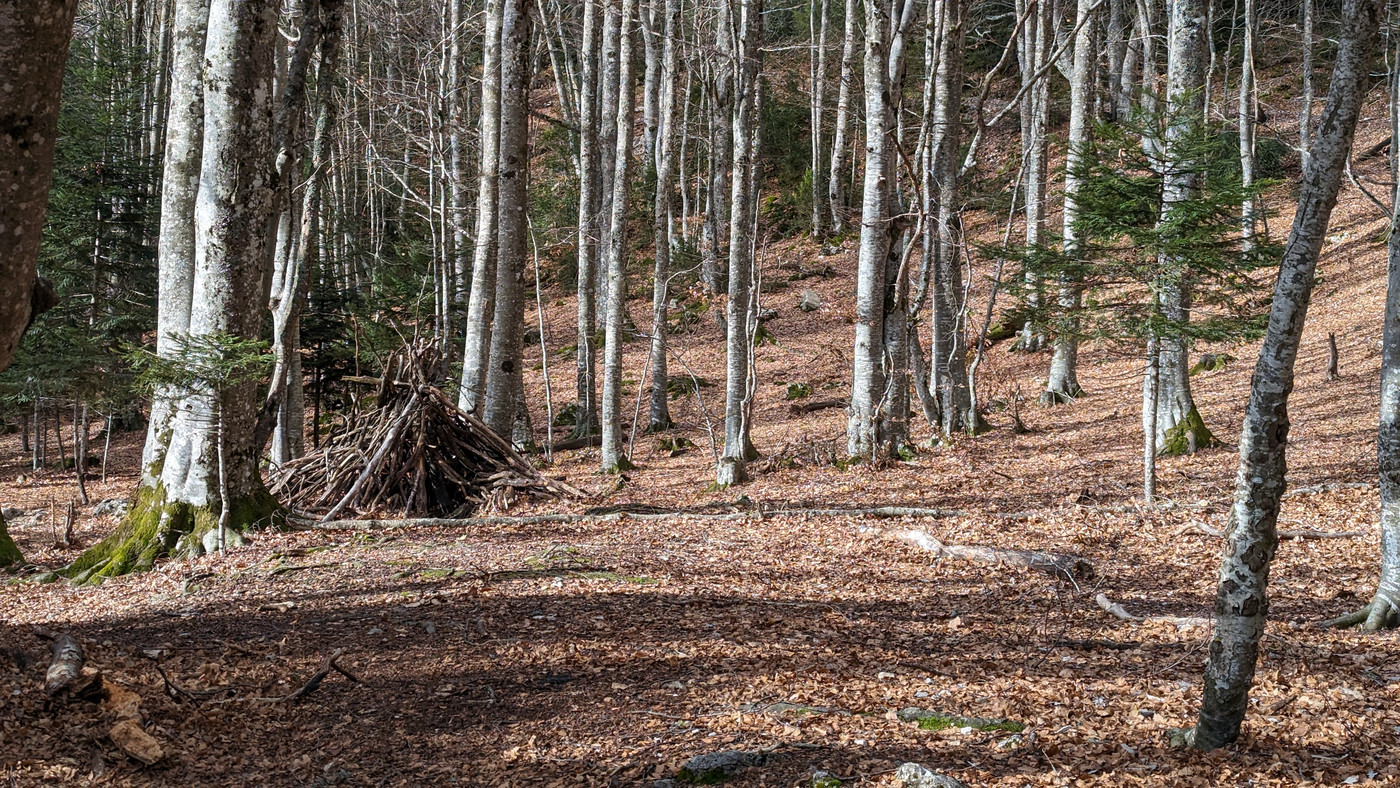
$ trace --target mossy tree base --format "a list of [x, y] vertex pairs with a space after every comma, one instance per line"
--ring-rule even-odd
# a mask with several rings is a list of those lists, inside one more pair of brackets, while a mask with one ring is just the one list
[[[140, 488], [135, 503], [114, 532], [101, 542], [86, 551], [61, 573], [76, 584], [97, 583], [107, 578], [152, 569], [158, 559], [169, 557], [196, 557], [210, 550], [219, 550], [218, 537], [219, 511], [207, 506], [195, 506], [186, 502], [168, 500], [163, 487], [158, 485]], [[274, 524], [281, 508], [265, 490], [259, 490], [233, 501], [223, 546], [233, 546], [244, 543], [240, 534], [261, 526]]]
[[1166, 431], [1158, 454], [1164, 456], [1185, 456], [1203, 448], [1221, 446], [1219, 441], [1204, 423], [1199, 411], [1194, 408], [1175, 425]]
[[22, 566], [26, 563], [18, 547], [10, 536], [4, 518], [0, 515], [0, 570], [6, 570]]

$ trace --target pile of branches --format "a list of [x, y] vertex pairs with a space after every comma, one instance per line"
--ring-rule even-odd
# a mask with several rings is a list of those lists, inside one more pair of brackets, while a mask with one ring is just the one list
[[382, 378], [354, 378], [355, 382], [377, 386], [376, 408], [355, 418], [317, 450], [280, 466], [270, 481], [271, 493], [294, 509], [332, 519], [349, 510], [357, 513], [402, 512], [404, 516], [466, 517], [485, 507], [487, 511], [503, 511], [521, 497], [584, 497], [584, 493], [566, 483], [544, 477], [508, 443], [471, 414], [462, 411], [437, 385], [443, 366], [440, 354], [429, 344], [405, 346], [391, 357]]

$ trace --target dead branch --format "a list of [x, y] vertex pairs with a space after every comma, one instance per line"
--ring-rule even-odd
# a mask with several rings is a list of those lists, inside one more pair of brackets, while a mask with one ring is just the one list
[[[1279, 539], [1342, 539], [1364, 537], [1365, 533], [1360, 531], [1328, 532], [1312, 530], [1298, 530], [1283, 529], [1276, 531]], [[1206, 535], [1218, 538], [1225, 538], [1225, 532], [1198, 521], [1192, 521], [1178, 530], [1177, 535], [1189, 531], [1196, 531]]]
[[337, 662], [343, 653], [343, 649], [337, 648], [323, 660], [322, 664], [306, 683], [296, 690], [286, 695], [278, 697], [249, 698], [253, 702], [288, 702], [297, 700], [317, 690], [322, 683], [333, 670], [358, 683], [359, 679], [338, 666]]
[[946, 545], [926, 532], [918, 530], [901, 530], [889, 532], [891, 536], [931, 552], [940, 557], [950, 557], [984, 565], [1013, 566], [1037, 570], [1062, 579], [1088, 578], [1094, 576], [1094, 569], [1089, 561], [1076, 556], [982, 546]]
[[845, 408], [849, 406], [849, 401], [845, 399], [827, 399], [803, 403], [799, 402], [795, 402], [790, 405], [790, 412], [800, 415], [828, 409]]
[[1148, 622], [1160, 622], [1172, 624], [1180, 628], [1195, 626], [1205, 626], [1214, 622], [1211, 618], [1195, 617], [1151, 616], [1145, 617], [1137, 616], [1128, 612], [1120, 605], [1111, 601], [1102, 593], [1098, 593], [1095, 598], [1096, 603], [1104, 610], [1118, 619], [1135, 623]]

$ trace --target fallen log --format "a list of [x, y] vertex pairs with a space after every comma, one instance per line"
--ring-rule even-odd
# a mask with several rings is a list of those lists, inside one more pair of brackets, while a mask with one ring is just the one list
[[[550, 524], [590, 522], [615, 522], [623, 519], [650, 520], [694, 519], [715, 521], [758, 520], [775, 516], [820, 516], [887, 519], [896, 518], [943, 518], [971, 516], [966, 510], [911, 507], [882, 506], [869, 508], [819, 508], [759, 509], [735, 512], [639, 511], [616, 511], [574, 514], [554, 514], [515, 516], [490, 516], [467, 518], [342, 519], [323, 522], [291, 521], [288, 526], [293, 530], [342, 530], [375, 531], [415, 528]], [[1006, 515], [995, 514], [991, 517], [1019, 519], [1028, 513], [1012, 513]]]
[[[1280, 539], [1341, 539], [1356, 538], [1366, 536], [1364, 532], [1359, 531], [1329, 532], [1313, 530], [1300, 530], [1280, 529], [1275, 532]], [[1189, 531], [1196, 531], [1206, 535], [1218, 538], [1224, 538], [1226, 533], [1200, 522], [1190, 522], [1176, 532], [1180, 534]]]
[[849, 406], [848, 400], [844, 399], [826, 399], [803, 403], [795, 402], [790, 405], [790, 411], [794, 414], [801, 415], [828, 409], [845, 408]]
[[1007, 549], [984, 546], [949, 545], [943, 543], [926, 532], [918, 530], [901, 530], [890, 532], [891, 536], [931, 552], [940, 557], [950, 557], [985, 565], [1010, 566], [1021, 567], [1043, 572], [1062, 579], [1090, 578], [1094, 575], [1093, 565], [1085, 559], [1075, 556], [1016, 549]]
[[1120, 605], [1111, 601], [1102, 593], [1098, 593], [1095, 598], [1096, 604], [1106, 612], [1121, 620], [1137, 623], [1146, 622], [1158, 622], [1169, 623], [1181, 628], [1196, 626], [1206, 626], [1213, 623], [1213, 619], [1201, 617], [1150, 616], [1146, 617], [1137, 616], [1130, 613]]
[[74, 686], [82, 676], [85, 659], [85, 654], [79, 641], [69, 634], [63, 633], [53, 637], [50, 647], [52, 655], [52, 659], [46, 674], [45, 692], [50, 698]]

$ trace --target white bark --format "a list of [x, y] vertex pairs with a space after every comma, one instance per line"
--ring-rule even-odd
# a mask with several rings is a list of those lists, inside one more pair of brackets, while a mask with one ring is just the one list
[[846, 170], [849, 158], [851, 116], [849, 109], [850, 97], [854, 87], [854, 68], [857, 43], [857, 0], [846, 0], [845, 7], [841, 66], [834, 124], [831, 160], [827, 183], [833, 232], [841, 232], [846, 218], [845, 193]]
[[[210, 0], [179, 0], [174, 6], [171, 85], [162, 181], [158, 268], [157, 354], [169, 358], [176, 349], [178, 337], [189, 331], [196, 245], [194, 215], [198, 192], [204, 130], [203, 63]], [[157, 392], [153, 398], [142, 462], [142, 484], [151, 486], [159, 479], [174, 413], [174, 392]]]
[[1240, 462], [1227, 542], [1222, 555], [1215, 608], [1216, 622], [1204, 678], [1203, 699], [1197, 724], [1187, 736], [1189, 745], [1211, 751], [1237, 739], [1246, 710], [1268, 607], [1267, 587], [1270, 564], [1277, 546], [1276, 528], [1280, 501], [1286, 486], [1286, 451], [1290, 422], [1286, 406], [1294, 381], [1294, 368], [1315, 277], [1316, 266], [1352, 146], [1355, 128], [1369, 78], [1368, 65], [1375, 49], [1382, 5], [1378, 0], [1346, 0], [1343, 6], [1339, 45], [1324, 116], [1329, 121], [1320, 129], [1301, 186], [1294, 223], [1280, 265], [1263, 345], [1255, 368], [1240, 443]]
[[477, 191], [475, 240], [459, 401], [459, 408], [474, 414], [481, 414], [484, 409], [492, 322], [495, 307], [501, 101], [501, 31], [504, 0], [487, 0], [484, 25], [480, 125], [480, 162]]
[[622, 405], [621, 401], [623, 324], [624, 319], [626, 244], [625, 224], [627, 199], [630, 188], [630, 167], [635, 109], [633, 95], [633, 34], [637, 0], [621, 0], [618, 81], [612, 92], [617, 96], [614, 163], [610, 205], [607, 259], [607, 289], [602, 410], [601, 426], [602, 436], [601, 448], [602, 470], [606, 473], [618, 473], [631, 467], [622, 445]]

